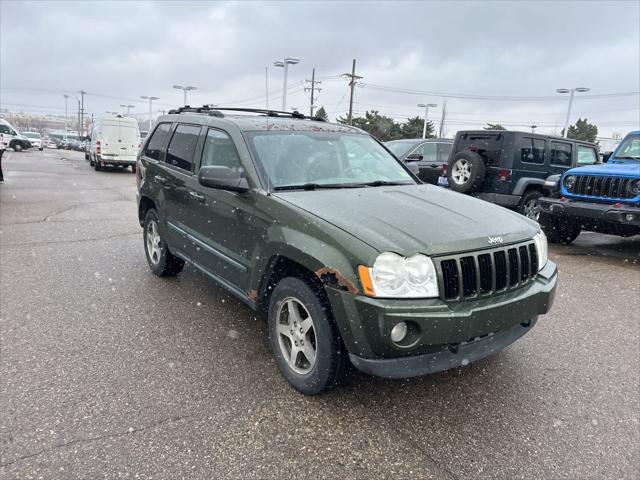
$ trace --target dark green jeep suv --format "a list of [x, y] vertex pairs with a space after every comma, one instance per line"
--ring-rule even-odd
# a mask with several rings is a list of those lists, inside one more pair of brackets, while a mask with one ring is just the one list
[[393, 378], [421, 375], [464, 365], [503, 349], [530, 330], [552, 304], [557, 278], [556, 265], [548, 260], [546, 239], [536, 223], [500, 207], [421, 182], [379, 142], [359, 129], [307, 118], [297, 113], [252, 110], [250, 115], [220, 109], [184, 107], [160, 118], [140, 151], [137, 166], [139, 213], [147, 259], [153, 273], [164, 277], [178, 274], [186, 261], [237, 296], [252, 309], [267, 313], [271, 345], [280, 371], [296, 390], [313, 395], [337, 383], [350, 363], [363, 372]]

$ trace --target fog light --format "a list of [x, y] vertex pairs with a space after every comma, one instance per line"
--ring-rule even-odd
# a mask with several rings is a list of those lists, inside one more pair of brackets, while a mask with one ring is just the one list
[[626, 214], [626, 220], [630, 222], [634, 220], [634, 215], [632, 214]]
[[402, 341], [406, 337], [408, 330], [406, 322], [401, 322], [396, 324], [391, 331], [391, 339], [394, 343], [398, 343]]

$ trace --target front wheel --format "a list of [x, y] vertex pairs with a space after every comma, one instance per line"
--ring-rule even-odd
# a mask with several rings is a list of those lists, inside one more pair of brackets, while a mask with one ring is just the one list
[[331, 316], [330, 308], [319, 287], [315, 287], [299, 278], [286, 277], [276, 285], [270, 300], [268, 315], [270, 342], [276, 362], [281, 373], [295, 389], [306, 395], [315, 395], [338, 384], [346, 371], [349, 363], [348, 354], [343, 344], [337, 327]]
[[13, 150], [16, 152], [21, 152], [23, 149], [23, 147], [21, 143], [17, 142], [13, 144]]
[[162, 237], [159, 226], [159, 219], [155, 209], [151, 209], [147, 211], [143, 224], [143, 229], [144, 245], [146, 256], [149, 266], [153, 273], [159, 276], [175, 276], [184, 268], [184, 261], [171, 253], [165, 241]]
[[581, 224], [573, 220], [562, 218], [555, 216], [546, 214], [541, 212], [539, 218], [539, 223], [547, 238], [551, 243], [567, 245], [573, 242], [581, 232]]

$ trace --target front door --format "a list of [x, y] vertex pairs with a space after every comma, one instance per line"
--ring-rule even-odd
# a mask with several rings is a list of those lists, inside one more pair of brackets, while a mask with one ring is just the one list
[[[257, 213], [252, 192], [240, 193], [206, 187], [198, 185], [197, 191], [190, 199], [195, 221], [192, 226], [196, 247], [194, 259], [199, 266], [220, 279], [226, 284], [246, 296], [249, 285], [249, 268], [259, 234], [263, 230], [262, 223]], [[209, 129], [204, 138], [200, 166], [222, 166], [242, 171], [244, 169], [233, 141], [227, 133], [216, 129]]]

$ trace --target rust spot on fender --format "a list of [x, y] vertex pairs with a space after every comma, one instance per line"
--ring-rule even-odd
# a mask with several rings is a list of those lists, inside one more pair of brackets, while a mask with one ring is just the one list
[[257, 290], [253, 289], [248, 292], [248, 296], [251, 300], [256, 301], [258, 297], [258, 293]]
[[329, 267], [323, 267], [315, 272], [316, 276], [326, 285], [340, 290], [347, 291], [354, 294], [358, 293], [358, 288], [336, 269]]

